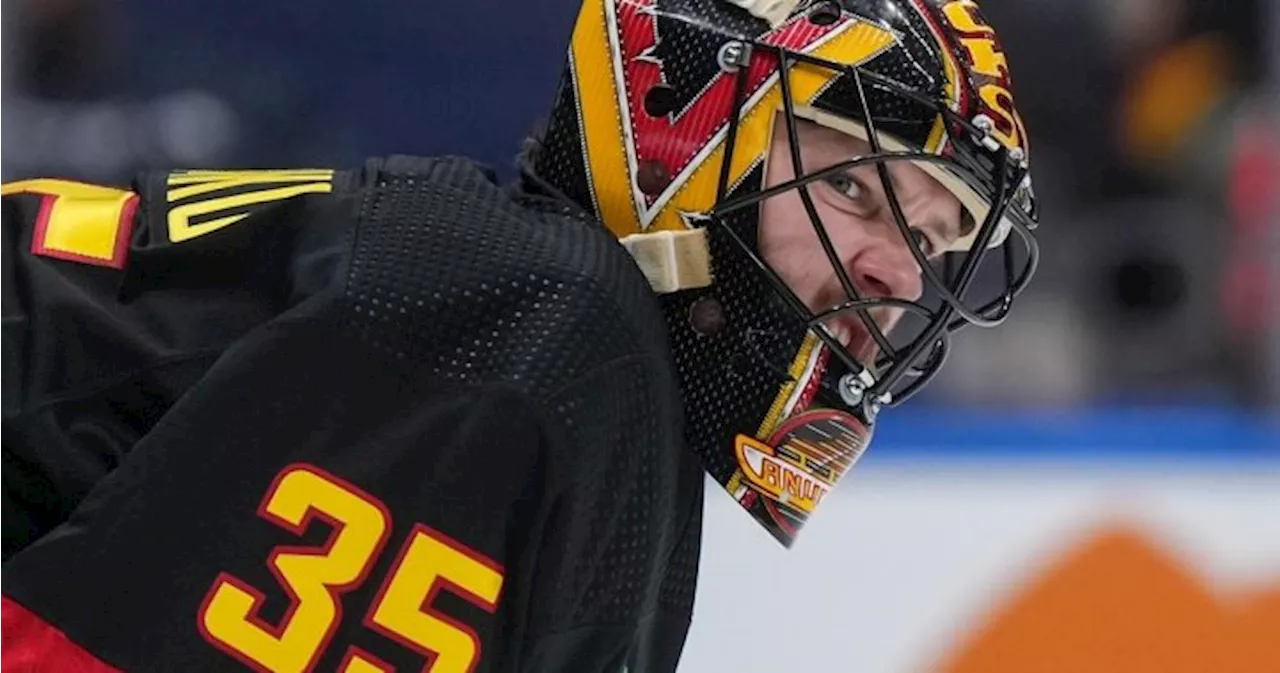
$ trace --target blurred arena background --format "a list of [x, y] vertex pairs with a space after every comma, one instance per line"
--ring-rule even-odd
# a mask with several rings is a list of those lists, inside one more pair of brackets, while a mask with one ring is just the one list
[[[1002, 35], [1032, 139], [1045, 256], [1039, 277], [1006, 326], [961, 334], [944, 374], [916, 402], [883, 417], [874, 446], [790, 552], [782, 552], [718, 491], [708, 491], [706, 539], [695, 620], [682, 670], [1036, 672], [1280, 671], [1280, 85], [1280, 0], [985, 0], [982, 7]], [[380, 153], [465, 153], [512, 177], [512, 156], [549, 106], [575, 10], [575, 1], [430, 3], [384, 0], [356, 3], [253, 0], [7, 0], [3, 5], [2, 169], [4, 181], [37, 176], [119, 183], [146, 167], [271, 167], [354, 163]]]

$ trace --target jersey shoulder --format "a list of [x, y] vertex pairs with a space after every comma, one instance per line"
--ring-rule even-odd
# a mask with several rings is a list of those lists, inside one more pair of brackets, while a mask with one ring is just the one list
[[602, 225], [531, 208], [495, 182], [487, 171], [467, 159], [395, 156], [366, 163], [358, 232], [352, 250], [345, 297], [356, 326], [381, 348], [449, 380], [509, 382], [536, 393], [552, 392], [606, 363], [633, 356], [667, 359], [666, 332], [657, 301], [634, 261]]

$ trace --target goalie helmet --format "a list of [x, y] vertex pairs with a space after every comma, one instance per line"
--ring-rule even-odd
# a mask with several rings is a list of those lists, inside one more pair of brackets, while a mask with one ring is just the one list
[[[1036, 268], [1035, 210], [1028, 170], [1029, 151], [1004, 52], [973, 0], [680, 0], [584, 0], [555, 107], [525, 166], [526, 177], [605, 223], [631, 251], [661, 296], [686, 406], [686, 438], [712, 476], [784, 545], [789, 545], [810, 514], [865, 449], [878, 412], [906, 400], [930, 379], [944, 362], [951, 333], [967, 325], [991, 326], [1001, 322]], [[809, 192], [817, 182], [857, 166], [874, 167], [897, 229], [919, 268], [925, 291], [921, 297], [864, 296], [841, 262]], [[845, 297], [828, 307], [806, 306], [760, 250], [760, 203], [786, 191], [797, 191]], [[927, 254], [913, 236], [887, 167], [904, 160], [924, 171], [958, 200], [972, 225], [939, 256]], [[869, 151], [826, 166], [806, 166], [793, 150], [787, 180], [769, 186], [764, 180], [776, 127], [796, 148], [801, 124], [814, 124], [862, 139]], [[877, 346], [870, 357], [836, 338], [833, 322], [856, 315]], [[872, 315], [886, 306], [904, 315], [888, 335]]]

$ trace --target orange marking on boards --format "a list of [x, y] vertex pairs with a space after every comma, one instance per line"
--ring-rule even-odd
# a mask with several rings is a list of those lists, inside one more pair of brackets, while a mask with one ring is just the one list
[[1280, 583], [1236, 596], [1217, 595], [1190, 567], [1134, 529], [1114, 528], [1100, 532], [1024, 587], [1008, 604], [992, 613], [987, 624], [936, 670], [948, 673], [1061, 673], [1085, 671], [1092, 673], [1163, 673], [1280, 671]]

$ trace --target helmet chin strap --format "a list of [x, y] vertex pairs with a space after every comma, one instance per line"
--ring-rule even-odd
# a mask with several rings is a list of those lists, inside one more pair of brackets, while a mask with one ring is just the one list
[[710, 253], [705, 229], [700, 228], [684, 231], [672, 231], [668, 230], [629, 235], [618, 240], [635, 260], [656, 293], [663, 294], [711, 286], [712, 281]]
[[[712, 282], [710, 251], [705, 227], [679, 231], [667, 230], [635, 234], [624, 237], [618, 240], [637, 263], [654, 291], [659, 294], [668, 294], [684, 290], [708, 287]], [[517, 160], [522, 176], [540, 190], [578, 212], [583, 211], [575, 202], [552, 184], [537, 174], [533, 167], [532, 155], [538, 151], [541, 141], [530, 138]]]

